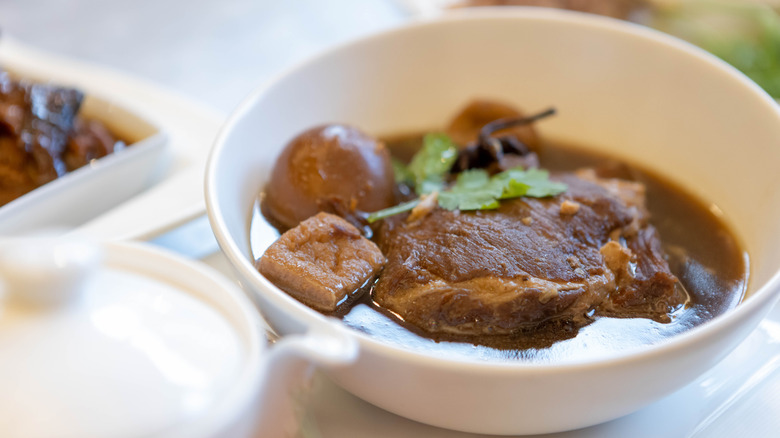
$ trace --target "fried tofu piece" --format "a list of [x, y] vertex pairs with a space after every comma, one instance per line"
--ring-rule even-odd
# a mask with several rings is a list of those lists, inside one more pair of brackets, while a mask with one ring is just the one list
[[326, 213], [318, 213], [286, 232], [268, 248], [261, 258], [256, 261], [256, 268], [278, 287], [303, 303], [317, 310], [328, 313], [337, 311], [338, 307], [356, 293], [362, 291], [364, 286], [376, 277], [385, 263], [385, 257], [374, 243], [362, 236], [359, 230], [341, 217]]

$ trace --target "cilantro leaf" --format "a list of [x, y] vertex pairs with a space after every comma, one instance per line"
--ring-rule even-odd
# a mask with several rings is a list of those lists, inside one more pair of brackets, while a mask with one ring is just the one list
[[366, 219], [368, 223], [372, 223], [385, 218], [411, 210], [415, 207], [420, 203], [420, 198], [403, 203], [381, 210], [372, 213], [368, 215]]
[[464, 210], [494, 209], [499, 207], [498, 197], [502, 194], [501, 188], [492, 183], [491, 179], [486, 171], [481, 169], [474, 169], [465, 171], [459, 174], [455, 183], [449, 190], [439, 193], [439, 206], [448, 210], [453, 210], [457, 209]]
[[[451, 140], [444, 134], [428, 134], [424, 139], [423, 148], [413, 158], [411, 164], [407, 167], [400, 163], [393, 163], [397, 181], [414, 184], [416, 193], [421, 196], [438, 191], [437, 201], [440, 208], [462, 211], [497, 209], [500, 205], [500, 200], [524, 196], [541, 198], [558, 195], [567, 189], [565, 183], [549, 180], [549, 172], [541, 169], [531, 169], [525, 170], [520, 167], [510, 169], [492, 176], [484, 169], [471, 169], [460, 173], [451, 187], [445, 189], [446, 178], [457, 156], [457, 150]], [[420, 198], [372, 213], [367, 218], [369, 223], [414, 209], [420, 202]]]
[[413, 158], [407, 169], [411, 174], [417, 195], [428, 194], [443, 188], [445, 183], [445, 178], [457, 158], [458, 152], [456, 147], [450, 138], [443, 134], [427, 134], [423, 140], [423, 145], [421, 149]]
[[566, 190], [566, 184], [549, 180], [549, 173], [544, 170], [532, 169], [525, 171], [520, 168], [514, 168], [490, 177], [485, 170], [471, 170], [461, 173], [458, 177], [456, 182], [450, 189], [439, 194], [439, 207], [450, 210], [481, 210], [498, 208], [500, 199], [508, 199], [522, 196], [537, 197], [544, 197], [557, 195]]
[[454, 185], [450, 190], [454, 192], [461, 192], [478, 189], [482, 189], [490, 185], [490, 177], [486, 170], [480, 169], [470, 169], [472, 170], [467, 170], [459, 174]]
[[542, 198], [557, 195], [565, 191], [567, 187], [564, 183], [550, 180], [548, 171], [541, 169], [530, 169], [525, 171], [520, 168], [514, 168], [498, 174], [494, 178], [504, 184], [504, 192], [500, 199], [504, 199], [522, 196]]
[[401, 184], [401, 183], [412, 184], [414, 183], [414, 175], [409, 170], [406, 165], [399, 160], [395, 158], [391, 157], [391, 163], [396, 183]]
[[439, 206], [448, 210], [461, 210], [465, 211], [472, 210], [478, 210], [495, 209], [499, 207], [499, 202], [496, 197], [491, 194], [484, 191], [454, 193], [445, 191], [440, 193], [438, 198]]

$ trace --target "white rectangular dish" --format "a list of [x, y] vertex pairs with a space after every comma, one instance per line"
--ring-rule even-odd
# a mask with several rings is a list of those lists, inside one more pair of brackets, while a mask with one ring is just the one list
[[[107, 156], [91, 162], [0, 207], [0, 234], [7, 235], [26, 233], [42, 229], [75, 227], [119, 204], [154, 184], [162, 175], [167, 164], [166, 155], [167, 135], [160, 126], [137, 110], [130, 108], [114, 99], [103, 98], [87, 90], [79, 114], [82, 118], [100, 121], [118, 138], [127, 143], [126, 147]], [[0, 65], [15, 77], [43, 83], [51, 82], [67, 86], [44, 72], [23, 70], [0, 58]]]

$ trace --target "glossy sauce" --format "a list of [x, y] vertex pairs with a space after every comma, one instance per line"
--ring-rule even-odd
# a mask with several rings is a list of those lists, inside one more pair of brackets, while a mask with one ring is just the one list
[[[647, 205], [651, 213], [651, 222], [659, 231], [671, 269], [691, 296], [693, 305], [675, 312], [671, 323], [661, 323], [642, 318], [615, 318], [599, 317], [592, 323], [577, 330], [558, 325], [544, 327], [531, 333], [505, 337], [457, 338], [431, 338], [408, 327], [398, 318], [375, 305], [367, 292], [342, 318], [345, 324], [388, 344], [435, 356], [467, 360], [516, 361], [546, 363], [606, 356], [656, 343], [700, 324], [736, 306], [743, 297], [748, 277], [748, 258], [734, 236], [719, 218], [717, 208], [711, 208], [673, 184], [645, 171], [579, 148], [558, 144], [544, 144], [539, 153], [541, 167], [554, 171], [568, 171], [586, 167], [608, 168], [614, 176], [632, 179], [644, 183], [647, 189]], [[406, 161], [420, 146], [420, 135], [386, 139], [387, 145], [396, 157]], [[264, 220], [257, 211], [253, 220]], [[263, 254], [253, 247], [255, 258]]]

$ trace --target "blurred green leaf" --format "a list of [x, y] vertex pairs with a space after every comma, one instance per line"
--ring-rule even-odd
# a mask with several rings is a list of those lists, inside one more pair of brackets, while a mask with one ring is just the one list
[[650, 24], [656, 28], [687, 40], [707, 50], [740, 70], [776, 99], [780, 98], [780, 15], [768, 5], [738, 1], [722, 1], [702, 0], [680, 2], [657, 9]]

